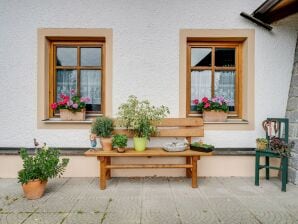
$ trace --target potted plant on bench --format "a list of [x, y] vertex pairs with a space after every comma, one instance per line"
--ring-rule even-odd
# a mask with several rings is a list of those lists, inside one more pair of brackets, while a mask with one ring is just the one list
[[156, 126], [157, 122], [166, 117], [167, 114], [169, 114], [169, 109], [163, 105], [159, 107], [152, 106], [148, 100], [144, 100], [142, 101], [138, 100], [136, 96], [130, 96], [125, 104], [120, 105], [118, 115], [117, 123], [122, 127], [124, 127], [133, 133], [134, 137], [133, 142], [134, 140], [134, 146], [136, 151], [144, 151], [147, 145], [147, 141], [149, 140], [151, 136], [155, 134], [157, 130]]
[[113, 120], [110, 118], [103, 116], [102, 117], [98, 117], [93, 123], [91, 129], [91, 133], [94, 134], [95, 134], [100, 137], [100, 142], [102, 147], [104, 151], [111, 151], [112, 149], [112, 133], [114, 129], [113, 124]]
[[47, 183], [48, 179], [57, 177], [62, 175], [70, 159], [63, 158], [61, 162], [59, 159], [60, 154], [58, 150], [50, 148], [45, 146], [40, 149], [36, 149], [35, 155], [29, 155], [28, 151], [24, 149], [20, 149], [20, 155], [23, 161], [23, 169], [18, 172], [18, 180], [22, 185], [24, 193], [27, 199], [37, 199], [41, 197], [44, 193]]
[[125, 148], [127, 145], [127, 143], [128, 139], [126, 135], [117, 134], [113, 136], [112, 143], [113, 147], [116, 147], [118, 152], [121, 153], [125, 152]]

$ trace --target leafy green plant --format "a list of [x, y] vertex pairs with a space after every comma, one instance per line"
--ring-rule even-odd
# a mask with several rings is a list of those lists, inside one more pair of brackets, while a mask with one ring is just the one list
[[201, 142], [195, 142], [191, 144], [192, 146], [204, 148], [208, 149], [212, 149], [215, 147], [213, 145], [205, 144]]
[[23, 169], [18, 172], [18, 179], [20, 183], [25, 184], [32, 180], [38, 179], [42, 181], [46, 181], [51, 178], [60, 177], [63, 173], [70, 159], [63, 158], [61, 162], [59, 158], [60, 154], [58, 150], [50, 148], [44, 147], [37, 150], [34, 155], [30, 155], [26, 149], [20, 149], [20, 155], [23, 161]]
[[148, 100], [144, 100], [142, 101], [138, 100], [136, 96], [130, 96], [126, 103], [121, 104], [119, 108], [117, 123], [122, 127], [124, 127], [133, 132], [135, 137], [145, 137], [149, 139], [156, 131], [156, 125], [161, 119], [165, 118], [169, 111], [168, 107], [162, 105], [162, 106], [158, 107], [152, 106]]
[[111, 137], [112, 135], [113, 129], [114, 131], [113, 123], [112, 119], [111, 119], [107, 117], [104, 116], [96, 118], [96, 119], [92, 125], [91, 130], [92, 133], [97, 135], [98, 136], [105, 138]]
[[115, 134], [117, 135], [113, 136], [112, 143], [113, 147], [125, 148], [127, 145], [127, 143], [128, 139], [126, 135]]

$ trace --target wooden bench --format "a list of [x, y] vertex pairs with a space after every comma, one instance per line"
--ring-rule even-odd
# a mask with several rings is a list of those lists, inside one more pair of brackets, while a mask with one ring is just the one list
[[[99, 162], [100, 174], [100, 189], [102, 190], [106, 188], [106, 180], [111, 178], [111, 169], [125, 169], [148, 168], [182, 168], [186, 169], [186, 176], [192, 179], [192, 187], [197, 189], [197, 160], [199, 160], [201, 156], [209, 156], [213, 153], [206, 153], [189, 150], [181, 152], [167, 152], [160, 148], [148, 148], [143, 152], [138, 152], [131, 148], [130, 148], [124, 153], [119, 153], [115, 150], [111, 151], [93, 150], [91, 149], [84, 153], [87, 156], [96, 156]], [[203, 120], [200, 118], [169, 118], [161, 121], [158, 127], [159, 132], [157, 137], [185, 137], [190, 144], [192, 137], [204, 137]], [[111, 157], [186, 157], [186, 164], [112, 164]], [[115, 133], [127, 134], [128, 136], [132, 137], [130, 133], [125, 130], [121, 129], [116, 129]]]

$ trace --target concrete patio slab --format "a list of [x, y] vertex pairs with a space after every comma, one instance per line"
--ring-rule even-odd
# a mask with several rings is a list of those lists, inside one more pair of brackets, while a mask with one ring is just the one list
[[195, 189], [190, 187], [190, 179], [185, 178], [147, 177], [145, 178], [113, 178], [108, 181], [108, 186], [106, 190], [99, 190], [98, 178], [65, 178], [50, 180], [44, 197], [38, 200], [28, 200], [23, 197], [22, 189], [16, 179], [0, 179], [0, 224], [46, 224], [55, 223], [59, 224], [74, 223], [93, 224], [97, 223], [114, 224], [141, 224], [167, 224], [189, 224], [204, 223], [209, 224], [218, 223], [259, 223], [277, 224], [284, 223], [298, 223], [298, 186], [291, 184], [287, 184], [287, 192], [281, 192], [281, 183], [277, 178], [268, 180], [261, 179], [259, 187], [254, 186], [254, 178], [199, 178], [199, 188]]

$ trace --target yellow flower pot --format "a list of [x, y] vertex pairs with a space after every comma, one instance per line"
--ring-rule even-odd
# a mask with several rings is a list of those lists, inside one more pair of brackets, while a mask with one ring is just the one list
[[133, 139], [134, 143], [134, 146], [135, 150], [140, 152], [145, 151], [147, 145], [147, 141], [148, 142], [146, 137], [141, 138], [135, 137]]

